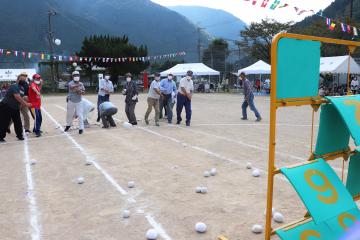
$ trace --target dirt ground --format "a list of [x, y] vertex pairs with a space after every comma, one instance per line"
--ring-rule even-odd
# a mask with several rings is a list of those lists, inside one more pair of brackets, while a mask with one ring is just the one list
[[[249, 121], [241, 121], [241, 105], [243, 96], [219, 94], [196, 94], [193, 99], [193, 117], [191, 127], [170, 125], [163, 121], [160, 127], [154, 126], [154, 120], [147, 127], [142, 120], [146, 109], [146, 95], [141, 95], [136, 110], [139, 126], [128, 130], [121, 125], [125, 118], [123, 96], [116, 94], [111, 97], [113, 103], [120, 108], [116, 116], [118, 127], [108, 130], [95, 125], [95, 113], [92, 119], [93, 125], [80, 136], [75, 129], [68, 134], [62, 133], [62, 127], [65, 123], [65, 112], [66, 104], [64, 96], [44, 97], [43, 102], [43, 137], [39, 138], [30, 135], [26, 141], [17, 141], [13, 133], [7, 136], [6, 143], [0, 145], [0, 235], [2, 240], [50, 239], [93, 240], [143, 240], [147, 229], [156, 228], [160, 235], [158, 239], [171, 240], [209, 240], [223, 234], [231, 240], [251, 240], [264, 239], [263, 234], [256, 235], [251, 232], [252, 224], [265, 224], [264, 212], [266, 201], [269, 116], [269, 97], [255, 97], [256, 104], [263, 117], [262, 123], [256, 123], [253, 113], [249, 112]], [[311, 109], [306, 106], [279, 110], [277, 154], [278, 167], [305, 160], [310, 152]], [[302, 217], [306, 210], [290, 184], [280, 176], [276, 178], [274, 207], [283, 214], [287, 223]], [[208, 230], [205, 234], [197, 234], [194, 229], [196, 223], [201, 221], [207, 224]], [[247, 161], [260, 170], [261, 176], [255, 179], [246, 167]], [[203, 178], [203, 172], [214, 167], [219, 171], [215, 177]], [[197, 194], [194, 189], [199, 186], [207, 186], [208, 194]], [[335, 161], [331, 163], [340, 175], [341, 161]], [[122, 219], [122, 211], [128, 209], [131, 215], [129, 219]], [[127, 187], [128, 181], [135, 181], [136, 187], [131, 189]], [[90, 95], [85, 97], [96, 104], [96, 95]], [[77, 177], [84, 177], [85, 181], [82, 185], [77, 184]], [[85, 161], [90, 161], [93, 165], [87, 166]], [[319, 124], [317, 113], [315, 123]], [[35, 160], [36, 165], [29, 164]]]

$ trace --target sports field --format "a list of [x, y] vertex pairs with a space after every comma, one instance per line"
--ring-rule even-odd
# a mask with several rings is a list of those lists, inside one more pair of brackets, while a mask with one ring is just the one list
[[[39, 138], [30, 135], [26, 141], [17, 141], [13, 133], [6, 138], [7, 142], [0, 145], [0, 235], [2, 240], [23, 240], [30, 239], [61, 240], [65, 239], [78, 240], [144, 240], [147, 229], [153, 228], [158, 231], [160, 240], [209, 240], [223, 234], [231, 240], [255, 240], [264, 238], [262, 234], [256, 235], [251, 232], [252, 225], [265, 223], [264, 212], [266, 201], [269, 118], [269, 97], [255, 97], [255, 102], [264, 120], [256, 124], [254, 114], [249, 112], [249, 121], [241, 121], [241, 104], [244, 96], [219, 94], [196, 94], [192, 100], [193, 116], [191, 127], [172, 125], [162, 122], [160, 127], [155, 126], [152, 120], [149, 127], [144, 124], [143, 117], [147, 106], [145, 93], [141, 96], [135, 111], [140, 125], [128, 130], [121, 125], [126, 119], [124, 111], [124, 97], [118, 94], [111, 97], [113, 103], [120, 108], [116, 117], [118, 127], [107, 130], [95, 124], [95, 114], [91, 121], [93, 125], [80, 136], [76, 129], [66, 134], [61, 131], [65, 123], [65, 96], [47, 97], [43, 98], [43, 137]], [[279, 110], [278, 121], [277, 161], [283, 166], [307, 160], [310, 153], [311, 111], [310, 107], [296, 107]], [[278, 176], [275, 185], [275, 208], [284, 215], [286, 223], [302, 218], [306, 211], [297, 195], [285, 178]], [[197, 222], [207, 223], [208, 231], [204, 234], [197, 234], [194, 228]], [[261, 173], [259, 178], [252, 177], [252, 170], [245, 169], [248, 162]], [[217, 175], [205, 178], [203, 172], [212, 168], [217, 168]], [[337, 173], [341, 174], [342, 161], [331, 162]], [[208, 192], [202, 195], [194, 191], [199, 186], [207, 187]], [[130, 210], [130, 218], [123, 219], [122, 210]], [[96, 104], [96, 95], [90, 95], [85, 97]], [[128, 181], [135, 181], [135, 188], [128, 188]], [[78, 177], [84, 177], [85, 181], [82, 185], [77, 183]], [[318, 117], [316, 113], [315, 122], [317, 131]], [[281, 225], [274, 223], [274, 228]]]

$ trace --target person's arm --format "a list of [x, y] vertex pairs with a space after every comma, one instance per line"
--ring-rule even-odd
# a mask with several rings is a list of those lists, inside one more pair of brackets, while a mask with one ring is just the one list
[[103, 91], [107, 90], [104, 88], [105, 83], [104, 85], [104, 81], [102, 78], [99, 83], [99, 90]]
[[40, 92], [36, 89], [34, 85], [31, 85], [31, 89], [39, 96], [40, 96]]
[[22, 105], [26, 107], [30, 107], [28, 108], [32, 107], [32, 104], [29, 103], [24, 100], [20, 95], [21, 94], [16, 93], [13, 95], [16, 100]]
[[154, 90], [157, 94], [161, 96], [162, 94], [159, 88], [154, 88]]
[[250, 87], [247, 81], [244, 81], [244, 93], [246, 101], [249, 101], [250, 91]]

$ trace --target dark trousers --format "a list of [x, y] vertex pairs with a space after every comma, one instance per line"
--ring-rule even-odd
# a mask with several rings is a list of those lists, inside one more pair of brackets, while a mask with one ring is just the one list
[[110, 95], [106, 94], [108, 95], [102, 96], [98, 95], [97, 107], [98, 113], [98, 119], [100, 119], [99, 105], [103, 103], [104, 102], [110, 101], [109, 98], [110, 100]]
[[186, 115], [186, 123], [189, 124], [190, 124], [192, 112], [191, 107], [191, 100], [190, 100], [185, 96], [179, 93], [177, 96], [177, 105], [176, 109], [177, 113], [177, 122], [181, 122], [182, 120], [181, 115], [183, 107], [185, 107]]
[[168, 115], [167, 104], [166, 104], [168, 100], [166, 98], [168, 97], [165, 95], [163, 96], [161, 96], [159, 100], [159, 118], [162, 119], [163, 117], [163, 108], [165, 111], [165, 116], [167, 116]]
[[112, 127], [116, 127], [115, 121], [113, 119], [111, 115], [109, 116], [105, 115], [102, 115], [101, 118], [104, 128], [108, 128], [110, 123], [111, 128]]
[[129, 123], [133, 124], [137, 124], [137, 120], [135, 114], [135, 110], [136, 102], [132, 102], [128, 103], [126, 101], [125, 108], [125, 112], [128, 119]]
[[4, 139], [6, 136], [6, 132], [9, 127], [11, 120], [14, 124], [15, 131], [16, 135], [19, 139], [23, 137], [23, 130], [21, 118], [20, 113], [20, 109], [15, 109], [11, 108], [4, 104], [0, 104], [0, 139]]
[[35, 119], [33, 132], [37, 133], [35, 134], [40, 134], [41, 127], [42, 121], [42, 116], [41, 109], [39, 108], [34, 108], [34, 111]]
[[[164, 95], [163, 99], [160, 103], [160, 109], [165, 108], [165, 114], [166, 114], [168, 119], [168, 123], [170, 123], [172, 122], [173, 114], [173, 110], [172, 112], [173, 107], [172, 98], [171, 94], [166, 94], [168, 95]], [[161, 112], [160, 115], [162, 118]]]

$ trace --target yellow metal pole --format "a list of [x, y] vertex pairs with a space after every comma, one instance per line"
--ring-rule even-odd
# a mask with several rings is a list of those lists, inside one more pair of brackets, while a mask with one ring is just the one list
[[347, 80], [347, 95], [352, 95], [352, 93], [350, 89], [350, 66], [351, 54], [349, 49], [348, 65]]

